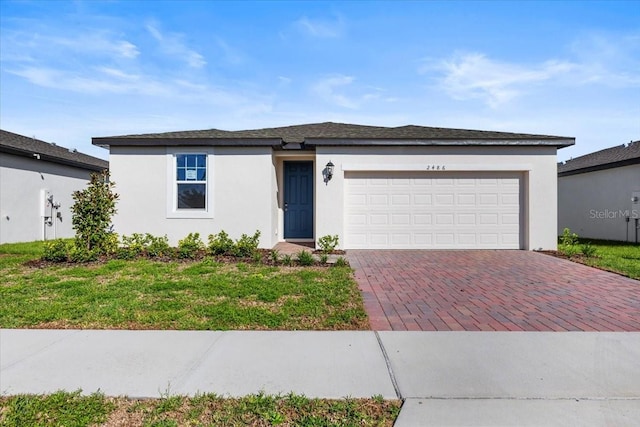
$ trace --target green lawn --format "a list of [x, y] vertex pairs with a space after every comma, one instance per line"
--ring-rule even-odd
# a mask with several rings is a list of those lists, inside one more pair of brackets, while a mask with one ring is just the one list
[[579, 247], [588, 243], [596, 249], [595, 256], [591, 257], [579, 257], [580, 261], [588, 265], [616, 272], [632, 278], [640, 280], [640, 245], [631, 243], [612, 241], [585, 239], [579, 239]]
[[83, 396], [79, 393], [58, 392], [47, 396], [31, 395], [20, 395], [0, 398], [0, 425], [9, 427], [30, 426], [111, 426], [120, 425], [133, 426], [154, 426], [161, 427], [190, 425], [207, 426], [330, 426], [368, 426], [391, 427], [400, 412], [401, 400], [383, 400], [380, 396], [369, 399], [344, 399], [340, 400], [310, 399], [303, 396], [291, 394], [284, 396], [253, 395], [238, 399], [227, 399], [211, 394], [200, 395], [190, 398], [179, 396], [168, 396], [157, 399], [136, 400], [124, 398], [109, 398], [99, 394]]
[[349, 267], [277, 267], [242, 263], [224, 264], [211, 259], [189, 262], [165, 262], [142, 259], [130, 261], [114, 260], [95, 264], [28, 266], [25, 262], [40, 258], [42, 243], [0, 245], [0, 328], [65, 328], [132, 329], [218, 330], [241, 329], [266, 330], [368, 330], [368, 322], [360, 294]]

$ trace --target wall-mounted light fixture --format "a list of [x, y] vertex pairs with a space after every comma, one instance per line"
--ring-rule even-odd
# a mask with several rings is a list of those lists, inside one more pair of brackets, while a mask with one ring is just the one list
[[325, 185], [328, 185], [328, 183], [332, 178], [334, 170], [334, 166], [335, 166], [330, 160], [325, 166], [325, 167], [322, 171], [322, 173], [324, 180]]
[[330, 161], [329, 161], [326, 166], [326, 172], [327, 180], [329, 180], [332, 178], [335, 165]]

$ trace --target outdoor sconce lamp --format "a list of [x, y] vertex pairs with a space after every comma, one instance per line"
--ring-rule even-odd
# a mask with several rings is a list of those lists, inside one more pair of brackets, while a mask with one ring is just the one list
[[326, 173], [327, 181], [332, 179], [334, 167], [335, 165], [330, 161], [329, 161], [326, 166]]

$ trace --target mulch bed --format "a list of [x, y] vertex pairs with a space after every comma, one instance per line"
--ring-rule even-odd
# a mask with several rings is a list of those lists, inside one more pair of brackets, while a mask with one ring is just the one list
[[[206, 251], [199, 251], [191, 258], [183, 258], [167, 256], [159, 257], [153, 257], [143, 254], [136, 258], [119, 258], [115, 255], [111, 256], [100, 256], [98, 260], [86, 262], [55, 262], [38, 259], [30, 260], [24, 263], [25, 266], [33, 268], [47, 268], [53, 266], [63, 266], [70, 267], [80, 265], [86, 266], [103, 264], [110, 260], [114, 260], [121, 259], [125, 260], [142, 259], [147, 259], [160, 262], [176, 262], [185, 263], [197, 261], [201, 261], [208, 258], [224, 264], [235, 264], [239, 263], [256, 264], [257, 260], [251, 257], [239, 257], [228, 255], [211, 255]], [[281, 261], [276, 263], [272, 257], [272, 250], [266, 249], [257, 249], [260, 256], [259, 264], [267, 266], [288, 266]], [[330, 267], [331, 264], [319, 262], [317, 259], [312, 266], [325, 267]], [[333, 250], [327, 254], [344, 255], [346, 252], [342, 250]], [[292, 256], [292, 262], [290, 266], [298, 266], [295, 260], [296, 256]], [[324, 253], [316, 249], [313, 253], [319, 255]]]

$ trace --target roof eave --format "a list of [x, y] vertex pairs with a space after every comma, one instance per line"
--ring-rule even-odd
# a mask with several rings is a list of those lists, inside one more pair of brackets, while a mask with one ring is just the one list
[[5, 152], [9, 154], [16, 155], [28, 158], [33, 159], [70, 166], [82, 169], [100, 172], [108, 168], [108, 161], [105, 167], [61, 158], [37, 152], [29, 150], [23, 150], [18, 148], [5, 146], [0, 146], [0, 152]]
[[543, 139], [369, 139], [307, 138], [305, 142], [309, 145], [328, 146], [430, 146], [434, 145], [439, 146], [553, 146], [561, 148], [567, 147], [575, 144], [575, 138]]
[[105, 148], [112, 146], [140, 146], [144, 147], [153, 146], [241, 146], [249, 147], [254, 146], [282, 146], [282, 138], [185, 138], [139, 138], [131, 137], [123, 138], [101, 137], [94, 137], [91, 144]]
[[558, 177], [562, 177], [586, 173], [603, 170], [611, 169], [638, 164], [640, 164], [640, 157], [636, 157], [638, 158], [627, 159], [620, 161], [607, 163], [605, 164], [595, 165], [574, 169], [563, 171], [558, 171]]

